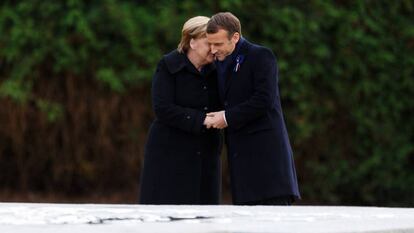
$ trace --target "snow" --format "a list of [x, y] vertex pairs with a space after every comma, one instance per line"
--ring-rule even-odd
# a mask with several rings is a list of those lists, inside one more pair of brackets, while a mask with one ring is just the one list
[[350, 232], [405, 232], [414, 232], [414, 208], [347, 207], [333, 206], [293, 206], [289, 207], [267, 206], [235, 206], [227, 205], [211, 206], [171, 205], [127, 205], [61, 204], [7, 203], [0, 203], [0, 233], [9, 232], [13, 233], [30, 232], [68, 232], [72, 233], [85, 232], [92, 233], [97, 232], [101, 233], [114, 232], [159, 232], [230, 233], [302, 232], [310, 232], [314, 233], [325, 232], [341, 233]]

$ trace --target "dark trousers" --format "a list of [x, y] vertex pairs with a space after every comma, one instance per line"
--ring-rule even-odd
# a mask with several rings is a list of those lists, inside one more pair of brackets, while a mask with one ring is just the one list
[[241, 205], [272, 205], [285, 206], [289, 206], [294, 202], [294, 198], [290, 196], [284, 196], [282, 197], [275, 197], [267, 199], [262, 200], [245, 202], [240, 204]]

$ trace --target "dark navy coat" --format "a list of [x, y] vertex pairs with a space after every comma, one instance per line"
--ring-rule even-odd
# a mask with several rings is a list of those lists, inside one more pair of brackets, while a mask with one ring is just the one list
[[222, 100], [228, 125], [226, 132], [226, 139], [231, 177], [233, 202], [237, 204], [283, 196], [290, 196], [294, 198], [300, 198], [292, 151], [282, 111], [278, 87], [278, 70], [275, 57], [271, 50], [261, 46], [256, 45], [244, 40], [234, 57], [239, 60], [239, 65], [234, 61], [229, 67], [225, 82], [224, 93], [222, 93]]
[[221, 178], [219, 157], [221, 147], [221, 143], [219, 131], [215, 129], [206, 129], [203, 123], [207, 112], [220, 110], [220, 105], [217, 87], [217, 74], [213, 64], [208, 65], [200, 72], [196, 69], [184, 54], [173, 51], [162, 58], [158, 65], [153, 79], [152, 94], [153, 107], [156, 118], [150, 128], [144, 156], [144, 165], [141, 177], [140, 204], [219, 204]]

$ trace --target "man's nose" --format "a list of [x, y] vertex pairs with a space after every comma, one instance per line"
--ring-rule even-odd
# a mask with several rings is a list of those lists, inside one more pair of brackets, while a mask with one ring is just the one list
[[211, 53], [214, 54], [218, 51], [217, 50], [214, 46], [215, 45], [211, 45], [210, 48]]

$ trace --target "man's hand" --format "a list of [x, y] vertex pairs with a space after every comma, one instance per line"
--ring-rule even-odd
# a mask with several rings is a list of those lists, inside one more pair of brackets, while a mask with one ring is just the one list
[[208, 129], [211, 128], [222, 129], [227, 127], [227, 125], [224, 119], [224, 111], [220, 111], [218, 112], [213, 112], [207, 113], [206, 120], [205, 118], [204, 124]]

